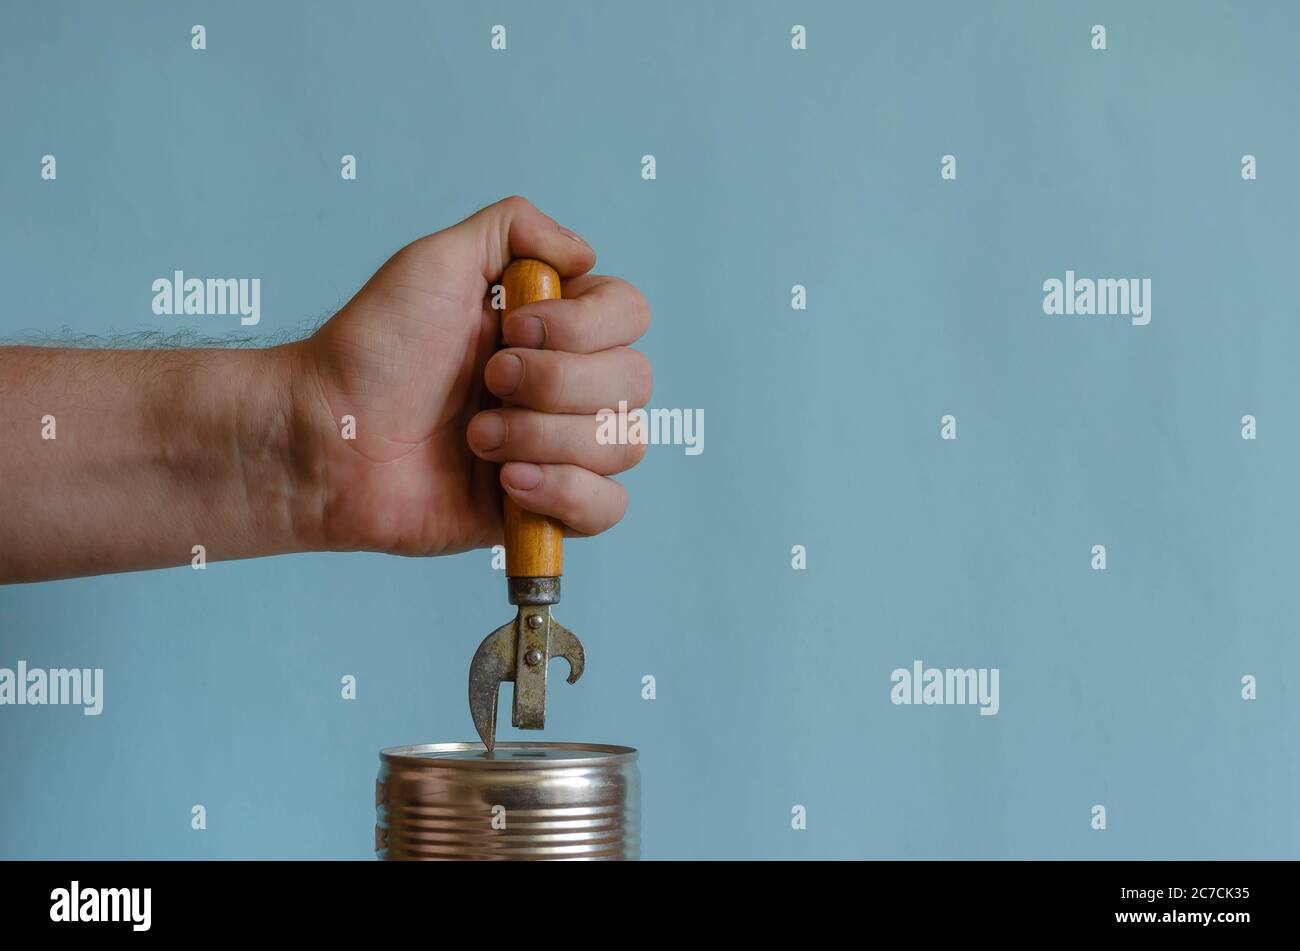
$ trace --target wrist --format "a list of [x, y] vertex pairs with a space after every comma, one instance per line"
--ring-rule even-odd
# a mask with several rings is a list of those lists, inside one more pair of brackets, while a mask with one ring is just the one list
[[[309, 430], [310, 382], [301, 348], [296, 344], [261, 349], [209, 350], [191, 366], [179, 404], [192, 414], [185, 446], [174, 440], [169, 453], [176, 478], [193, 479], [195, 467], [202, 467], [212, 496], [208, 503], [224, 505], [223, 519], [233, 533], [227, 544], [228, 557], [247, 557], [317, 550], [322, 547], [322, 483], [317, 448], [321, 441]], [[159, 415], [176, 413], [176, 404], [168, 398]]]
[[[328, 413], [324, 412], [322, 391], [305, 341], [256, 351], [262, 361], [257, 373], [265, 386], [250, 388], [250, 397], [241, 411], [241, 452], [253, 460], [256, 471], [259, 459], [271, 474], [262, 491], [270, 510], [279, 512], [280, 533], [289, 551], [320, 551], [330, 547], [326, 535], [327, 470], [324, 449], [330, 434]], [[259, 427], [258, 418], [266, 421]]]

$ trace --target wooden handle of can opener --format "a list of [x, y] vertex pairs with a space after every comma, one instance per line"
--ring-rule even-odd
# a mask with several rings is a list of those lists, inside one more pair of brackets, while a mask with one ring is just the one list
[[[507, 577], [558, 577], [562, 575], [563, 530], [558, 520], [522, 509], [506, 494], [503, 505]], [[553, 268], [541, 261], [530, 259], [517, 259], [508, 266], [501, 280], [504, 293], [503, 318], [516, 308], [540, 300], [557, 299], [561, 297], [560, 277]]]

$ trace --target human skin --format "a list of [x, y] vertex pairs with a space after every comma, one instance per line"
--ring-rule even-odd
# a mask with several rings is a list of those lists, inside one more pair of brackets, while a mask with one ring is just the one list
[[[423, 556], [455, 553], [501, 542], [503, 490], [523, 508], [560, 519], [569, 535], [596, 534], [614, 525], [626, 511], [626, 491], [609, 477], [639, 462], [644, 446], [599, 444], [597, 412], [620, 403], [644, 407], [653, 386], [648, 360], [629, 347], [649, 326], [644, 297], [623, 280], [590, 274], [596, 254], [583, 240], [516, 196], [489, 206], [459, 224], [411, 243], [391, 257], [349, 303], [308, 339], [267, 349], [95, 350], [36, 347], [0, 347], [0, 582], [25, 582], [187, 564], [200, 544], [208, 561], [307, 551], [374, 551]], [[503, 322], [489, 293], [512, 258], [546, 260], [562, 276], [564, 298], [521, 306]], [[355, 418], [355, 439], [343, 439], [343, 417]]]

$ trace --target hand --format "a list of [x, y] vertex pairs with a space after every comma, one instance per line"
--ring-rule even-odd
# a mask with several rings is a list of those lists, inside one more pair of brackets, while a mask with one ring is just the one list
[[[293, 392], [296, 432], [305, 438], [303, 465], [319, 505], [320, 547], [338, 550], [374, 550], [410, 555], [448, 554], [502, 541], [502, 488], [523, 508], [560, 519], [569, 534], [586, 535], [607, 530], [625, 514], [627, 492], [609, 477], [638, 463], [645, 446], [598, 444], [596, 413], [625, 401], [629, 408], [644, 406], [651, 394], [652, 375], [647, 358], [628, 348], [648, 327], [649, 311], [644, 296], [620, 279], [589, 274], [596, 254], [584, 241], [517, 196], [493, 204], [453, 227], [415, 241], [395, 254], [345, 307], [309, 339], [300, 343]], [[490, 291], [512, 258], [537, 258], [551, 264], [563, 278], [563, 298], [519, 307], [502, 326], [500, 312], [491, 308]], [[343, 416], [355, 417], [355, 439], [342, 439]]]

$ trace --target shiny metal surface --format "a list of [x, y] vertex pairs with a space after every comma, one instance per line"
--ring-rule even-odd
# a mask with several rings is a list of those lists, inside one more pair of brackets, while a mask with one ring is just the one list
[[567, 682], [573, 685], [582, 675], [585, 664], [585, 651], [576, 636], [553, 619], [549, 603], [531, 604], [520, 603], [516, 620], [490, 633], [478, 647], [470, 665], [468, 684], [468, 697], [472, 720], [481, 739], [489, 750], [494, 748], [500, 683], [514, 682], [512, 726], [523, 729], [540, 729], [544, 728], [548, 662], [553, 657], [564, 657], [571, 667]]
[[381, 765], [376, 786], [376, 857], [388, 860], [630, 860], [640, 858], [640, 789], [636, 750], [627, 747], [593, 744], [512, 742], [498, 744], [490, 754], [481, 743], [449, 743], [389, 748], [380, 752]]

